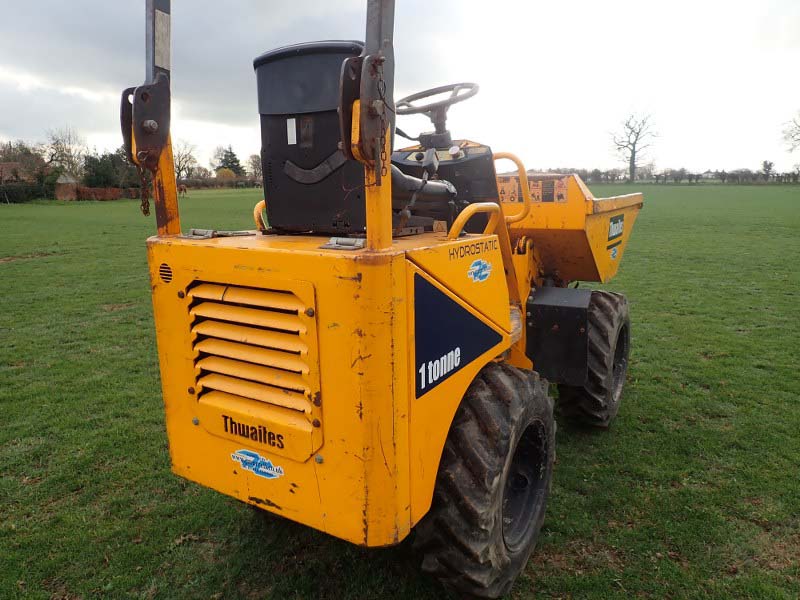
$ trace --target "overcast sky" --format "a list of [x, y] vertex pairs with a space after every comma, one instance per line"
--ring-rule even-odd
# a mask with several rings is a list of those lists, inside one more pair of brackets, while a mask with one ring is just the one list
[[[450, 128], [455, 137], [465, 137], [519, 154], [530, 168], [622, 166], [611, 147], [611, 134], [630, 112], [651, 114], [659, 135], [650, 157], [658, 168], [721, 169], [756, 168], [767, 158], [783, 171], [800, 162], [800, 150], [791, 156], [781, 138], [782, 127], [800, 110], [800, 0], [563, 0], [557, 3], [522, 0], [397, 0], [396, 44], [396, 97], [446, 83], [472, 80], [482, 85], [479, 96], [450, 110]], [[43, 140], [46, 130], [71, 125], [99, 150], [116, 148], [121, 142], [118, 121], [119, 92], [144, 79], [144, 0], [31, 0], [7, 5], [0, 26], [0, 139]], [[173, 0], [173, 138], [196, 144], [201, 162], [206, 165], [214, 146], [232, 144], [242, 160], [260, 150], [253, 58], [264, 51], [285, 44], [320, 39], [363, 39], [365, 0]], [[426, 119], [401, 117], [398, 124], [408, 132], [427, 129]]]

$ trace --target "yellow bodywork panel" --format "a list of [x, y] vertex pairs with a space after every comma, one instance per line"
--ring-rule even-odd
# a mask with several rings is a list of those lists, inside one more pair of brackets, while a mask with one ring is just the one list
[[[605, 282], [612, 278], [616, 273], [636, 218], [643, 202], [641, 193], [597, 200], [577, 175], [528, 174], [529, 187], [534, 203], [526, 219], [512, 225], [512, 236], [524, 236], [532, 240], [540, 258], [542, 270], [558, 277], [563, 282], [579, 280]], [[509, 214], [517, 213], [522, 200], [519, 178], [515, 175], [502, 175], [497, 178], [501, 204]]]
[[[417, 335], [425, 335], [424, 326], [421, 322], [429, 316], [428, 323], [444, 318], [443, 314], [427, 315], [419, 300], [419, 293], [411, 294], [415, 302], [408, 306], [409, 325], [414, 336], [414, 343], [410, 344], [408, 360], [415, 370], [412, 374], [415, 380], [410, 386], [410, 390], [415, 392], [416, 398], [410, 402], [411, 412], [410, 426], [411, 518], [416, 523], [426, 514], [430, 507], [440, 458], [452, 419], [467, 388], [483, 366], [503, 353], [511, 344], [509, 332], [484, 318], [475, 308], [467, 305], [441, 283], [409, 261], [408, 278], [408, 289], [413, 290], [421, 283], [430, 286], [472, 315], [475, 319], [494, 332], [495, 345], [490, 341], [483, 346], [487, 349], [469, 362], [460, 370], [431, 389], [431, 384], [437, 377], [437, 372], [431, 370], [439, 367], [439, 375], [453, 367], [456, 360], [463, 360], [461, 342], [456, 334], [442, 339], [444, 350], [433, 353], [433, 361], [415, 355], [415, 349], [419, 349]], [[447, 332], [433, 330], [432, 336], [441, 336]], [[508, 305], [506, 301], [506, 320], [508, 317]], [[454, 351], [460, 352], [458, 356], [451, 356]], [[497, 279], [503, 281], [502, 276], [498, 272]]]
[[[506, 331], [510, 331], [508, 289], [503, 274], [503, 262], [497, 236], [486, 236], [481, 238], [467, 241], [458, 240], [408, 252], [408, 259], [425, 271], [441, 281], [446, 282], [451, 291]], [[488, 269], [488, 273], [476, 277], [475, 272], [479, 268]]]
[[172, 467], [177, 474], [231, 496], [357, 544], [379, 547], [400, 542], [429, 508], [441, 452], [452, 418], [467, 387], [482, 366], [507, 352], [511, 343], [508, 293], [497, 235], [469, 235], [449, 242], [441, 232], [394, 240], [386, 251], [321, 249], [327, 238], [307, 236], [252, 236], [197, 240], [175, 236], [150, 238], [148, 251], [163, 393]]

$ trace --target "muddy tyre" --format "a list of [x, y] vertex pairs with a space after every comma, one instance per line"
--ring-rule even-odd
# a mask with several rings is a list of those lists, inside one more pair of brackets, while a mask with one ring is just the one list
[[585, 386], [559, 385], [558, 409], [560, 414], [575, 422], [596, 427], [607, 428], [618, 413], [622, 393], [626, 379], [630, 347], [630, 318], [627, 300], [623, 295], [602, 291], [593, 291], [588, 311], [588, 377]]
[[526, 563], [537, 541], [543, 522], [551, 484], [555, 454], [555, 424], [553, 416], [553, 402], [548, 393], [547, 383], [534, 372], [521, 370], [502, 363], [490, 363], [478, 375], [468, 389], [456, 414], [445, 444], [437, 477], [432, 508], [416, 529], [415, 548], [422, 556], [422, 570], [437, 578], [460, 598], [498, 598], [507, 593]]

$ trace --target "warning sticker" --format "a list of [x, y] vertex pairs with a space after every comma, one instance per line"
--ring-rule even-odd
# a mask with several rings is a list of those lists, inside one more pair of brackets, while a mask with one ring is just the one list
[[[531, 196], [533, 202], [567, 202], [567, 178], [549, 179], [537, 180], [529, 179], [529, 188]], [[518, 176], [504, 176], [498, 178], [498, 189], [500, 197], [500, 201], [504, 203], [520, 203], [524, 202], [524, 198], [522, 194], [520, 181]]]

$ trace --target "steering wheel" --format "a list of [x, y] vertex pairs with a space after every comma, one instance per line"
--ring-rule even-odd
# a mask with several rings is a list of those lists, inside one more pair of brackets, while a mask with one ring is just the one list
[[[412, 94], [396, 102], [395, 108], [396, 114], [401, 115], [424, 114], [432, 114], [443, 110], [446, 111], [450, 106], [468, 99], [476, 95], [479, 90], [478, 84], [472, 83], [457, 83], [443, 86]], [[417, 106], [412, 103], [448, 92], [452, 93], [449, 97], [439, 101]]]

